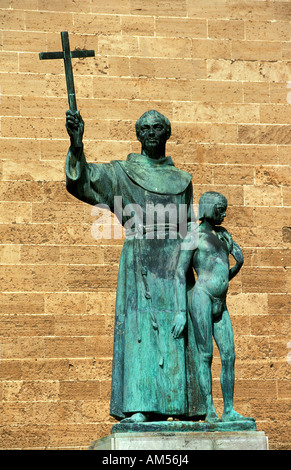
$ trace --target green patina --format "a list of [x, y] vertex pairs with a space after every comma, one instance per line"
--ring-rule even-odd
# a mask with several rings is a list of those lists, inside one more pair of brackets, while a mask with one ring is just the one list
[[[236, 422], [236, 429], [255, 429], [253, 418], [244, 418], [233, 410], [234, 372], [234, 345], [232, 328], [226, 304], [226, 298], [229, 280], [236, 275], [243, 263], [242, 252], [229, 233], [220, 226], [225, 214], [227, 202], [224, 196], [213, 192], [206, 193], [200, 198], [199, 211], [200, 224], [193, 222], [191, 175], [175, 167], [171, 158], [165, 155], [166, 144], [171, 132], [171, 126], [166, 118], [156, 111], [147, 112], [136, 123], [137, 138], [141, 143], [141, 154], [130, 154], [126, 161], [118, 160], [102, 164], [88, 164], [81, 143], [85, 125], [79, 112], [69, 110], [66, 126], [71, 139], [66, 165], [67, 188], [70, 193], [81, 200], [92, 205], [105, 204], [109, 210], [114, 211], [114, 196], [122, 197], [122, 206], [118, 218], [127, 231], [119, 266], [115, 318], [111, 403], [110, 412], [112, 416], [121, 421], [120, 425], [137, 427], [149, 422], [165, 421], [169, 416], [174, 417], [182, 422], [203, 419], [209, 424], [222, 423], [223, 430], [229, 429], [226, 424]], [[221, 383], [224, 401], [224, 412], [220, 421], [213, 406], [211, 371], [213, 336], [220, 351], [222, 363]], [[146, 218], [146, 209], [149, 205], [176, 208], [178, 224], [188, 227], [187, 235], [179, 232], [175, 238], [171, 236], [171, 223], [169, 212], [165, 213], [166, 236], [159, 238], [160, 226], [156, 219], [151, 226]], [[139, 224], [128, 229], [127, 224], [131, 215], [123, 209], [136, 206], [140, 207]], [[229, 254], [237, 261], [233, 268], [229, 269]], [[179, 213], [181, 207], [186, 207], [186, 211]]]
[[[88, 164], [83, 151], [84, 122], [77, 109], [71, 58], [94, 56], [94, 51], [70, 51], [68, 32], [61, 32], [62, 52], [40, 53], [40, 59], [64, 59], [69, 107], [66, 126], [71, 142], [66, 164], [67, 189], [75, 197], [91, 205], [103, 204], [112, 212], [116, 209], [115, 196], [122, 200], [117, 216], [120, 222], [127, 230], [119, 267], [115, 316], [111, 403], [110, 414], [122, 422], [114, 427], [114, 432], [149, 431], [213, 431], [252, 430], [256, 428], [253, 418], [245, 418], [233, 410], [235, 352], [232, 327], [226, 304], [226, 299], [229, 282], [239, 271], [243, 263], [242, 250], [221, 225], [227, 206], [226, 197], [216, 192], [203, 193], [199, 205], [199, 223], [193, 221], [191, 175], [175, 167], [171, 157], [166, 157], [166, 143], [171, 134], [171, 125], [168, 119], [156, 111], [146, 112], [136, 123], [136, 135], [141, 144], [141, 154], [129, 154], [126, 160], [116, 160], [106, 164]], [[224, 411], [220, 420], [213, 406], [211, 368], [213, 349], [213, 337], [217, 344], [222, 362], [221, 381], [224, 403]], [[164, 209], [162, 225], [154, 213], [150, 223], [147, 217], [147, 207]], [[128, 226], [132, 213], [139, 207], [138, 224]], [[230, 270], [229, 255], [235, 258], [236, 264]], [[171, 215], [173, 208], [176, 216], [174, 230]], [[169, 416], [174, 417], [174, 422], [166, 421]]]

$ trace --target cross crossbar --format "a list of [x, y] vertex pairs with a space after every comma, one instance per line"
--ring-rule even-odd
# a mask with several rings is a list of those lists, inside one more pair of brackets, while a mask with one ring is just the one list
[[[71, 56], [71, 58], [77, 58], [94, 57], [95, 55], [95, 51], [93, 50], [76, 50], [70, 52]], [[55, 59], [64, 59], [64, 52], [41, 52], [43, 53], [39, 53], [39, 56], [40, 60]]]

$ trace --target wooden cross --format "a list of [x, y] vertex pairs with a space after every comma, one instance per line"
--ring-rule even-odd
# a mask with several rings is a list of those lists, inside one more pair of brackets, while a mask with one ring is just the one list
[[75, 91], [73, 73], [71, 58], [80, 58], [91, 57], [95, 56], [95, 50], [80, 50], [70, 51], [69, 36], [67, 31], [63, 31], [65, 32], [61, 32], [62, 48], [63, 50], [60, 52], [45, 52], [39, 53], [39, 60], [50, 59], [63, 59], [64, 61], [66, 79], [69, 109], [74, 112], [77, 112], [77, 107]]

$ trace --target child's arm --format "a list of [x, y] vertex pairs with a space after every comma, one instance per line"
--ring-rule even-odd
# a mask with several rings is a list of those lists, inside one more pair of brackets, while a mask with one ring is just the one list
[[220, 226], [221, 227], [216, 227], [215, 229], [220, 239], [224, 241], [228, 247], [229, 253], [231, 253], [233, 249], [233, 242], [232, 238], [230, 234], [225, 228]]
[[231, 254], [234, 258], [236, 260], [236, 264], [230, 269], [229, 274], [229, 280], [231, 280], [238, 273], [242, 266], [244, 261], [243, 254], [241, 249], [237, 243], [233, 241], [233, 247], [231, 253]]
[[181, 250], [179, 256], [176, 275], [175, 280], [175, 292], [177, 303], [177, 312], [172, 329], [172, 333], [174, 338], [178, 338], [183, 331], [186, 324], [187, 299], [186, 284], [186, 275], [190, 267], [194, 251], [197, 247], [198, 239], [198, 225], [191, 228], [186, 237], [183, 241], [181, 245]]
[[243, 256], [242, 250], [236, 242], [234, 242], [230, 234], [227, 230], [222, 227], [219, 227], [217, 231], [220, 238], [224, 240], [226, 243], [228, 247], [229, 253], [233, 256], [236, 261], [236, 263], [229, 271], [229, 280], [233, 279], [238, 273], [242, 266], [244, 261]]

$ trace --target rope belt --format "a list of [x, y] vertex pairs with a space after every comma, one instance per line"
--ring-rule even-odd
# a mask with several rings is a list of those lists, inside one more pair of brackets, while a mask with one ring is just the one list
[[163, 223], [165, 224], [143, 225], [139, 224], [134, 228], [126, 229], [126, 238], [137, 238], [141, 239], [145, 237], [147, 239], [154, 239], [156, 233], [158, 239], [160, 235], [165, 235], [170, 236], [168, 237], [172, 239], [176, 239], [179, 232], [179, 226], [176, 224]]

